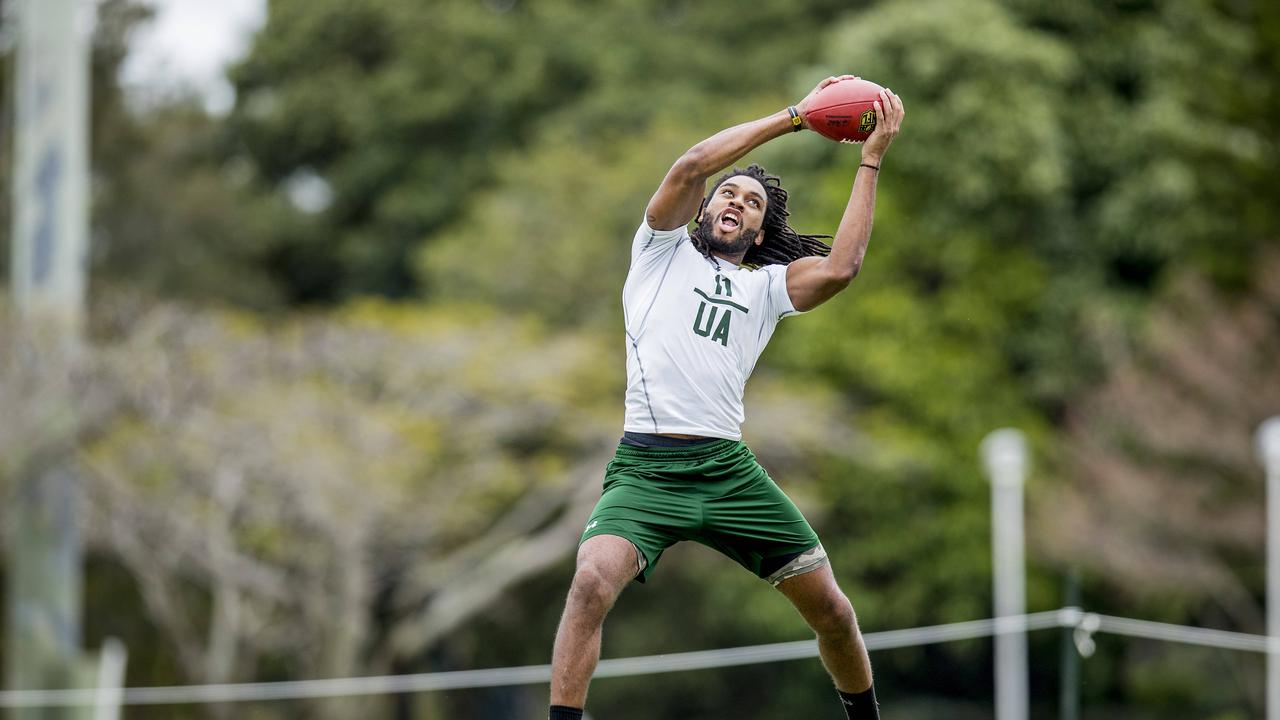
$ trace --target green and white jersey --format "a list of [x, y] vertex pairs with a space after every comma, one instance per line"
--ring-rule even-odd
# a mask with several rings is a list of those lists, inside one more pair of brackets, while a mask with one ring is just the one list
[[781, 318], [797, 313], [786, 290], [786, 267], [772, 264], [753, 271], [700, 253], [694, 246], [686, 228], [657, 232], [643, 222], [635, 235], [630, 269], [623, 291], [628, 380], [624, 429], [629, 432], [686, 434], [739, 440], [744, 417], [743, 398], [745, 383]]

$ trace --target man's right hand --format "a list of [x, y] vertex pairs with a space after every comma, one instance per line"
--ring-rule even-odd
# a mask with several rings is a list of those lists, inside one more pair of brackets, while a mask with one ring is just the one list
[[806, 111], [815, 95], [825, 87], [840, 80], [849, 79], [855, 79], [859, 76], [849, 75], [827, 77], [823, 80], [801, 100], [794, 106], [799, 114], [802, 121], [802, 127], [809, 129], [808, 123], [805, 117]]

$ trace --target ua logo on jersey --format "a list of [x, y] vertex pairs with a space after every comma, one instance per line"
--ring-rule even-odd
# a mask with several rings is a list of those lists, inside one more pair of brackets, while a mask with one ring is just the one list
[[717, 274], [715, 296], [708, 295], [705, 291], [695, 287], [694, 292], [702, 298], [698, 308], [692, 330], [699, 336], [706, 337], [727, 347], [732, 315], [728, 309], [733, 308], [748, 314], [749, 309], [726, 298], [732, 297], [732, 288], [730, 279]]

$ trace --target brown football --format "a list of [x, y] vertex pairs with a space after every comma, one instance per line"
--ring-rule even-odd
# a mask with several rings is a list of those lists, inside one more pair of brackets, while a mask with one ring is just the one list
[[883, 88], [875, 83], [858, 78], [838, 80], [819, 90], [804, 113], [804, 118], [809, 128], [830, 139], [842, 142], [863, 142], [875, 130], [877, 120], [874, 104]]

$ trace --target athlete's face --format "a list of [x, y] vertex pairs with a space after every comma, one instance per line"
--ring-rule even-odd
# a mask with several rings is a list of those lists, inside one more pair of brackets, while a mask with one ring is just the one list
[[713, 251], [729, 256], [744, 254], [752, 245], [763, 242], [762, 228], [767, 201], [765, 190], [759, 181], [748, 176], [739, 175], [728, 178], [713, 192], [700, 218], [697, 232]]

